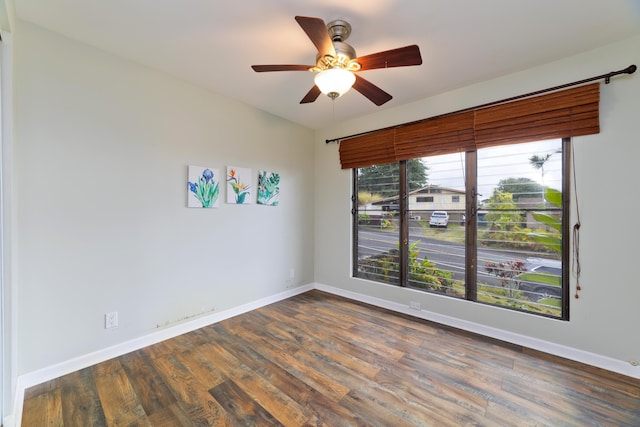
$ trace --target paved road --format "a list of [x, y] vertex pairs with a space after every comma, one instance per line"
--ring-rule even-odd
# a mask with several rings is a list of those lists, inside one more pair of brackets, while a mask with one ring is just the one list
[[[418, 258], [421, 259], [425, 257], [436, 264], [438, 268], [450, 271], [454, 274], [454, 279], [464, 280], [465, 264], [465, 248], [463, 244], [423, 237], [421, 230], [417, 233], [410, 233], [410, 243], [419, 242], [416, 248], [419, 252]], [[378, 230], [368, 230], [360, 229], [359, 234], [359, 256], [364, 257], [382, 253], [398, 247], [398, 234], [394, 232], [389, 232]], [[481, 282], [498, 286], [500, 281], [494, 276], [488, 275], [484, 270], [485, 263], [489, 261], [496, 262], [501, 262], [524, 258], [523, 254], [498, 250], [478, 248], [478, 278]]]

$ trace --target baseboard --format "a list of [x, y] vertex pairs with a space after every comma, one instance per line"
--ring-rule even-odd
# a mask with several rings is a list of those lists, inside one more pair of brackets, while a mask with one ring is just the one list
[[640, 368], [631, 365], [627, 362], [543, 340], [472, 322], [424, 310], [417, 310], [405, 305], [374, 297], [322, 284], [315, 283], [314, 288], [322, 291], [394, 311], [460, 329], [546, 353], [614, 372], [634, 378], [640, 379]]
[[298, 287], [230, 309], [196, 318], [153, 332], [141, 337], [131, 340], [42, 369], [18, 376], [16, 383], [16, 390], [12, 414], [8, 415], [3, 419], [5, 427], [19, 426], [21, 422], [23, 400], [25, 389], [96, 364], [192, 331], [259, 308], [314, 289], [313, 283]]
[[16, 426], [15, 419], [13, 415], [8, 415], [3, 418], [3, 422], [2, 426], [5, 427], [12, 427]]

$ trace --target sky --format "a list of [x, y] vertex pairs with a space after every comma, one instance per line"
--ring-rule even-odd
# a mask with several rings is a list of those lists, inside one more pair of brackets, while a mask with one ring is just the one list
[[[555, 152], [561, 148], [561, 139], [494, 147], [478, 151], [478, 191], [482, 200], [492, 196], [493, 190], [501, 179], [526, 177], [546, 186], [562, 190], [562, 155]], [[428, 183], [445, 187], [464, 190], [464, 153], [454, 153], [445, 155], [428, 157], [423, 159], [424, 163], [428, 166]], [[541, 170], [533, 168], [529, 159], [533, 155], [544, 156], [548, 154], [552, 155], [544, 165], [544, 181], [543, 183]]]

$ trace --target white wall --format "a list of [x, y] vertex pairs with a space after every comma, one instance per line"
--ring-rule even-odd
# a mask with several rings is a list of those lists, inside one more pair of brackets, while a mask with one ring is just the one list
[[[2, 361], [0, 377], [2, 381], [0, 393], [0, 421], [4, 418], [5, 408], [10, 408], [15, 384], [16, 377], [14, 367], [16, 358], [14, 342], [16, 338], [14, 332], [15, 318], [15, 294], [12, 287], [12, 278], [13, 272], [11, 263], [12, 233], [11, 225], [13, 215], [12, 204], [6, 202], [12, 198], [12, 182], [11, 178], [12, 164], [12, 90], [11, 83], [12, 79], [11, 66], [12, 46], [10, 33], [5, 32], [3, 27], [2, 42], [0, 46], [0, 92], [1, 104], [0, 123], [1, 131], [0, 135], [1, 141], [1, 195], [0, 203], [2, 207], [0, 214], [0, 222], [1, 234], [0, 239], [2, 260], [0, 264], [1, 268], [0, 287], [0, 323], [1, 327], [0, 338], [2, 340], [0, 344]], [[2, 11], [0, 6], [0, 16]]]
[[[318, 283], [405, 306], [412, 300], [420, 302], [423, 309], [438, 316], [449, 316], [463, 323], [477, 325], [476, 329], [495, 328], [511, 335], [518, 335], [608, 358], [628, 367], [627, 374], [640, 377], [640, 368], [632, 367], [629, 361], [640, 361], [640, 342], [638, 331], [640, 323], [640, 289], [637, 270], [640, 233], [636, 220], [639, 204], [637, 195], [640, 122], [640, 73], [618, 77], [610, 85], [601, 85], [601, 134], [574, 139], [576, 170], [581, 219], [580, 251], [582, 271], [580, 299], [571, 299], [570, 321], [564, 322], [400, 288], [351, 278], [350, 171], [340, 170], [337, 144], [325, 145], [324, 140], [437, 115], [625, 68], [631, 64], [640, 64], [640, 38], [635, 38], [537, 68], [474, 85], [408, 105], [375, 113], [365, 118], [342, 123], [317, 133], [315, 147], [316, 176], [315, 183], [316, 206], [315, 277]], [[572, 277], [571, 286], [574, 295], [575, 281]]]
[[[15, 258], [18, 295], [18, 374], [23, 374], [140, 337], [188, 317], [235, 307], [313, 281], [313, 133], [309, 130], [247, 106], [20, 21], [14, 30], [14, 95], [16, 102], [14, 138], [14, 163], [16, 251]], [[187, 168], [190, 164], [216, 167], [224, 174], [227, 165], [259, 169], [277, 171], [282, 175], [280, 207], [226, 205], [223, 201], [217, 210], [186, 208]], [[104, 330], [104, 314], [111, 311], [119, 311], [119, 328]], [[293, 280], [289, 280], [291, 268], [296, 272]]]

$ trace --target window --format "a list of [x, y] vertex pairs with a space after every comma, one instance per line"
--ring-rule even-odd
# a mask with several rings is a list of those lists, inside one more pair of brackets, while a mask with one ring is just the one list
[[[599, 133], [599, 82], [560, 90], [550, 90], [541, 95], [531, 94], [343, 138], [339, 147], [341, 168], [354, 168], [354, 244], [353, 275], [360, 278], [376, 273], [377, 280], [391, 282], [388, 272], [393, 270], [395, 283], [401, 286], [411, 286], [480, 303], [496, 305], [556, 318], [568, 319], [568, 224], [566, 220], [568, 197], [567, 163], [570, 137]], [[397, 174], [385, 178], [397, 183], [397, 193], [392, 195], [370, 195], [377, 201], [363, 206], [359, 202], [360, 178], [374, 173], [379, 164], [397, 164]], [[376, 204], [393, 204], [398, 207], [391, 216], [369, 225], [360, 222], [361, 209], [372, 207]], [[416, 186], [419, 192], [438, 194], [428, 212], [421, 212], [411, 198]], [[424, 219], [436, 209], [448, 212], [446, 224], [435, 221], [425, 226], [418, 218]], [[525, 168], [536, 170], [539, 175], [527, 181]], [[460, 202], [455, 205], [447, 195], [460, 195]], [[513, 173], [508, 167], [519, 164], [521, 169]], [[448, 256], [439, 262], [433, 260], [443, 254]], [[442, 169], [439, 160], [452, 167]], [[520, 158], [523, 153], [529, 153], [525, 161]], [[547, 141], [555, 141], [556, 146], [549, 146]], [[430, 260], [426, 250], [433, 250]], [[554, 161], [558, 170], [552, 173]], [[365, 249], [374, 254], [366, 256]]]
[[386, 283], [401, 284], [400, 271], [398, 222], [400, 178], [399, 164], [383, 164], [354, 170], [357, 182], [356, 195], [356, 242], [354, 246], [354, 258], [361, 267], [358, 277]]
[[432, 196], [420, 196], [416, 198], [416, 201], [419, 203], [429, 203], [434, 202], [434, 197]]
[[[546, 316], [566, 319], [568, 315], [565, 302], [568, 297], [566, 267], [565, 199], [567, 183], [564, 174], [564, 164], [569, 142], [569, 138], [495, 146], [459, 153], [423, 157], [381, 166], [354, 168], [354, 190], [358, 196], [354, 207], [358, 218], [354, 225], [354, 276], [371, 280], [409, 287], [439, 294]], [[413, 189], [439, 195], [424, 212], [419, 205], [428, 197], [403, 197]], [[435, 212], [447, 214], [447, 222], [433, 222]], [[384, 205], [397, 206], [392, 214], [384, 216]], [[404, 255], [398, 248], [406, 238], [409, 247]], [[409, 216], [421, 219], [408, 221]]]

